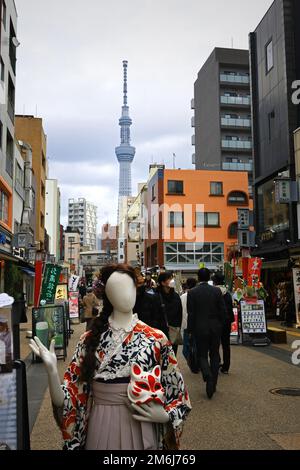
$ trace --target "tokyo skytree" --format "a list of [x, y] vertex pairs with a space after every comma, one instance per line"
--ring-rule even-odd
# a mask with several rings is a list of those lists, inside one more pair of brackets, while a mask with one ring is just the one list
[[132, 196], [131, 177], [131, 164], [134, 158], [136, 148], [130, 145], [130, 128], [132, 121], [129, 115], [129, 107], [127, 104], [127, 72], [128, 62], [124, 60], [123, 63], [124, 76], [123, 95], [122, 117], [119, 120], [119, 124], [121, 128], [121, 141], [120, 146], [116, 147], [115, 152], [120, 165], [119, 182], [119, 198], [125, 196]]

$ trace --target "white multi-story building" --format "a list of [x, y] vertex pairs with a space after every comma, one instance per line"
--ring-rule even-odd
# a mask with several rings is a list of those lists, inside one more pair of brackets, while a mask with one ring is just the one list
[[59, 261], [60, 255], [60, 190], [58, 186], [58, 181], [55, 179], [46, 179], [46, 194], [45, 209], [46, 213], [45, 220], [45, 227], [50, 238], [49, 248], [50, 250], [50, 254], [55, 256], [56, 261]]
[[74, 229], [78, 229], [80, 233], [80, 242], [82, 246], [87, 247], [91, 250], [96, 250], [97, 230], [97, 206], [89, 202], [84, 198], [79, 198], [77, 202], [73, 199], [69, 199], [68, 210], [68, 225]]

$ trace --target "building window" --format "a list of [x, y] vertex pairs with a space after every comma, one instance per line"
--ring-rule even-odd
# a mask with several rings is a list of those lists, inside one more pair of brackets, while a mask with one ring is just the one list
[[0, 62], [1, 66], [0, 64], [1, 67], [0, 74], [1, 81], [4, 82], [5, 80], [5, 66], [2, 58], [1, 56]]
[[75, 241], [75, 237], [69, 237], [69, 243], [74, 243]]
[[228, 194], [228, 205], [247, 205], [248, 203], [248, 198], [246, 194], [240, 191], [234, 191]]
[[155, 185], [153, 185], [151, 189], [151, 192], [152, 202], [155, 198]]
[[236, 239], [238, 235], [238, 223], [236, 222], [232, 223], [231, 223], [228, 229], [228, 238], [232, 238]]
[[274, 66], [273, 51], [273, 42], [271, 39], [267, 45], [266, 44], [265, 51], [266, 69], [266, 70], [267, 75]]
[[169, 180], [168, 183], [168, 193], [171, 194], [183, 194], [183, 181], [177, 181]]
[[12, 122], [13, 123], [14, 123], [15, 107], [15, 87], [10, 75], [9, 74], [8, 87], [8, 96], [7, 111]]
[[220, 196], [223, 195], [223, 183], [221, 182], [211, 182], [210, 185], [210, 195], [216, 196]]
[[14, 152], [14, 142], [12, 137], [9, 131], [7, 129], [6, 156], [6, 170], [10, 177], [13, 177], [13, 170]]
[[1, 189], [0, 190], [0, 220], [6, 224], [8, 224], [9, 220], [8, 219], [8, 214], [9, 198], [7, 194]]
[[269, 137], [269, 141], [270, 143], [272, 139], [272, 135], [274, 135], [274, 133], [273, 129], [274, 125], [275, 111], [273, 110], [269, 113], [268, 114], [268, 125]]
[[44, 216], [41, 212], [40, 218], [40, 222], [41, 228], [44, 228]]
[[6, 29], [6, 25], [7, 11], [5, 1], [3, 0], [2, 3], [2, 20], [4, 28], [5, 29]]
[[45, 197], [45, 187], [42, 181], [41, 184], [41, 195], [44, 199]]
[[16, 46], [14, 43], [14, 38], [16, 38], [16, 35], [12, 21], [10, 19], [10, 32], [9, 49], [9, 53], [11, 65], [14, 72], [15, 74], [16, 70]]
[[169, 212], [168, 214], [169, 218], [168, 223], [169, 223], [169, 227], [175, 227], [173, 228], [180, 227], [184, 227], [184, 213], [182, 212]]
[[208, 213], [203, 213], [197, 212], [196, 215], [196, 226], [199, 227], [219, 227], [220, 225], [220, 214], [216, 212], [217, 213], [207, 212]]
[[46, 167], [46, 159], [43, 152], [42, 153], [42, 165], [45, 171]]

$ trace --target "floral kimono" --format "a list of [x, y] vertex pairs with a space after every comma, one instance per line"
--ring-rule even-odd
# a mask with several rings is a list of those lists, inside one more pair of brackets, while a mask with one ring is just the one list
[[[170, 420], [167, 425], [157, 425], [159, 449], [168, 448], [178, 448], [183, 422], [191, 408], [189, 397], [170, 342], [162, 332], [152, 328], [139, 320], [134, 314], [131, 327], [124, 331], [113, 324], [113, 320], [109, 319], [109, 328], [101, 336], [99, 345], [96, 351], [97, 362], [94, 377], [109, 380], [121, 377], [129, 377], [132, 363], [136, 363], [145, 371], [150, 371], [158, 364], [161, 368], [161, 383], [165, 391], [165, 409], [169, 415]], [[86, 383], [80, 381], [80, 365], [86, 353], [85, 339], [91, 332], [86, 332], [78, 343], [70, 365], [65, 373], [62, 388], [65, 397], [62, 409], [54, 409], [54, 413], [61, 428], [64, 441], [64, 450], [84, 449], [86, 440], [89, 415], [93, 401], [91, 387]]]

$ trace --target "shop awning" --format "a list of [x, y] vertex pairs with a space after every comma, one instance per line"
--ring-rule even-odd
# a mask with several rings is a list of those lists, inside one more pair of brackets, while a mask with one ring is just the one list
[[280, 260], [276, 260], [263, 262], [262, 267], [262, 269], [275, 269], [284, 268], [288, 268], [288, 264], [289, 260], [287, 259], [278, 259]]
[[35, 276], [35, 272], [27, 268], [23, 267], [19, 267], [20, 269], [28, 275], [33, 277]]

